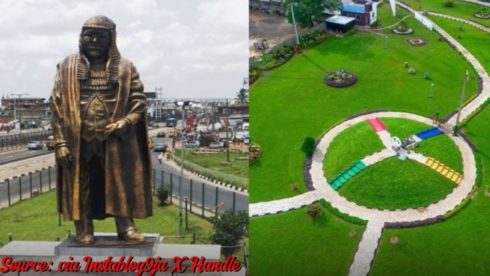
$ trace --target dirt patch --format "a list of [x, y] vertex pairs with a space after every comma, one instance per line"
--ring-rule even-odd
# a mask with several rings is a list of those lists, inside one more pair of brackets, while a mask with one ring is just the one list
[[[259, 43], [265, 40], [269, 49], [283, 42], [294, 38], [294, 32], [291, 24], [288, 22], [286, 17], [275, 14], [269, 14], [259, 10], [250, 10], [249, 19], [249, 53], [250, 57], [255, 57], [259, 56], [261, 52], [255, 49], [254, 44]], [[298, 27], [299, 32], [301, 28]]]

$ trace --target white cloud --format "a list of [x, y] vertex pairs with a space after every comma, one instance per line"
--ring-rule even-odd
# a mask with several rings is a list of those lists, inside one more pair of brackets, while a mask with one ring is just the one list
[[90, 17], [98, 14], [107, 15], [117, 24], [118, 46], [123, 56], [132, 60], [137, 67], [148, 91], [157, 86], [163, 86], [163, 97], [233, 97], [242, 84], [242, 79], [248, 75], [248, 0], [198, 0], [176, 1], [134, 0], [122, 2], [117, 0], [88, 0], [76, 1], [54, 0], [0, 0], [0, 70], [1, 94], [8, 94], [17, 91], [27, 92], [34, 96], [47, 98], [51, 90], [56, 63], [68, 55], [78, 51], [78, 39], [82, 24]]

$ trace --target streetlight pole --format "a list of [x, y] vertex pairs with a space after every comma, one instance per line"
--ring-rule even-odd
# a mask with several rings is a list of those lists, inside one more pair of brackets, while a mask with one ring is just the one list
[[292, 17], [293, 24], [293, 28], [295, 33], [295, 37], [297, 46], [299, 47], [299, 38], [296, 22], [294, 13], [293, 4], [295, 3], [291, 3], [290, 6]]
[[433, 92], [432, 94], [433, 91], [434, 83], [431, 83], [431, 85], [429, 91], [428, 97], [431, 99], [433, 98]]
[[460, 106], [457, 115], [456, 119], [456, 123], [454, 131], [454, 136], [457, 136], [457, 132], [456, 128], [459, 124], [460, 122], [461, 112], [463, 108], [465, 95], [466, 84], [469, 79], [469, 73], [470, 72], [466, 71], [460, 98]]
[[[180, 169], [181, 169], [180, 173], [179, 190], [179, 233], [181, 237], [183, 234], [183, 214], [182, 207], [183, 209], [182, 190], [182, 183], [184, 179], [184, 138], [185, 137], [181, 137], [181, 164]], [[185, 130], [185, 108], [188, 104], [189, 106], [189, 101], [186, 101], [182, 102], [182, 130], [181, 135], [183, 136], [183, 134]]]
[[[19, 117], [19, 133], [23, 132], [22, 131], [21, 123], [22, 123], [21, 117], [22, 115], [22, 104], [20, 104]], [[16, 97], [20, 100], [20, 97], [29, 95], [29, 93], [12, 93], [9, 95]], [[16, 120], [17, 115], [16, 98], [14, 98], [14, 99], [14, 123]]]

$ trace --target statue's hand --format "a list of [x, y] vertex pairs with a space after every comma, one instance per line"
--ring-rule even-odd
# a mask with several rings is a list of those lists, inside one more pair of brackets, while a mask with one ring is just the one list
[[62, 166], [67, 169], [71, 168], [72, 161], [72, 157], [69, 150], [66, 146], [60, 146], [56, 151], [56, 159], [58, 163]]
[[125, 133], [129, 129], [130, 125], [129, 124], [126, 120], [122, 119], [114, 123], [112, 123], [106, 126], [105, 132], [104, 132], [106, 136], [110, 135], [110, 134], [114, 133], [118, 135]]

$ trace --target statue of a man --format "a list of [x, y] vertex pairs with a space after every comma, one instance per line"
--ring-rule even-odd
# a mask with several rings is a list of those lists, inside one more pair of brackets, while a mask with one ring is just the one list
[[83, 26], [79, 41], [79, 52], [64, 59], [57, 67], [55, 82], [50, 101], [53, 118], [52, 124], [55, 137], [56, 158], [58, 166], [57, 188], [58, 200], [58, 208], [65, 220], [75, 221], [77, 240], [82, 244], [91, 244], [94, 240], [93, 219], [102, 219], [114, 215], [119, 239], [130, 241], [144, 241], [143, 235], [137, 231], [133, 218], [145, 218], [152, 215], [151, 177], [151, 163], [148, 143], [146, 117], [146, 99], [143, 93], [143, 86], [136, 69], [130, 61], [121, 57], [116, 46], [116, 26], [113, 21], [104, 16], [96, 16], [87, 20]]

